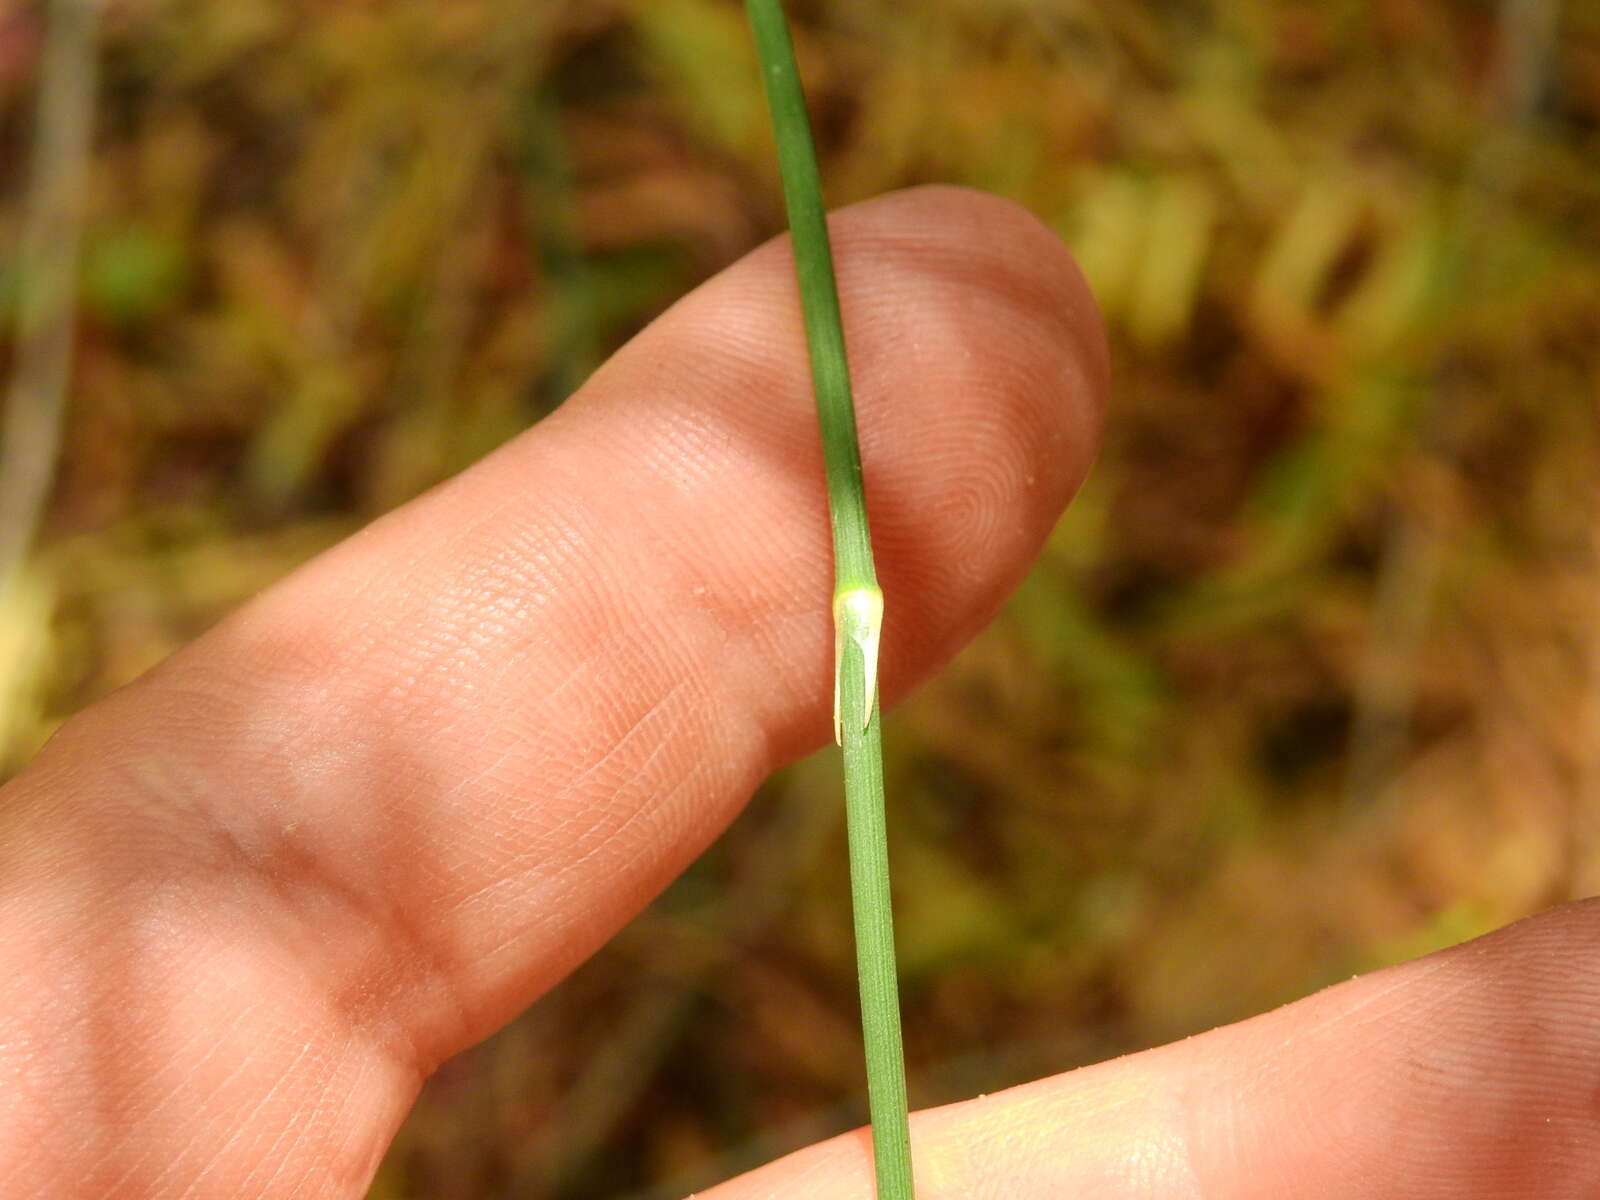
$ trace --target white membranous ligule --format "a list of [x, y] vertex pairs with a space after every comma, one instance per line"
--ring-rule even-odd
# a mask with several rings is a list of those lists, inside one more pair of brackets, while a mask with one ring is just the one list
[[884, 610], [882, 590], [876, 587], [856, 587], [838, 592], [834, 597], [835, 657], [833, 711], [835, 742], [842, 746], [844, 741], [841, 697], [846, 643], [853, 643], [859, 648], [863, 659], [863, 700], [861, 710], [861, 728], [865, 728], [870, 721], [874, 710], [879, 651]]

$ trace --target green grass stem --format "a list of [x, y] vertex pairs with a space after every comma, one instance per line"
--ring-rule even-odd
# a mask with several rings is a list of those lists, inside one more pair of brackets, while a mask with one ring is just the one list
[[894, 948], [885, 817], [877, 670], [883, 603], [872, 554], [846, 351], [821, 187], [805, 102], [781, 0], [746, 0], [773, 122], [789, 221], [820, 427], [835, 555], [834, 622], [835, 631], [834, 728], [843, 753], [853, 910], [877, 1190], [880, 1200], [913, 1200], [907, 1102]]

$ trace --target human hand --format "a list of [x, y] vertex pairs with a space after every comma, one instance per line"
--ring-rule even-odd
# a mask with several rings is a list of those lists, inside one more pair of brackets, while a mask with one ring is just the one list
[[[590, 954], [711, 841], [764, 775], [829, 737], [830, 554], [804, 348], [786, 251], [769, 245], [689, 297], [616, 356], [562, 411], [459, 477], [320, 557], [147, 676], [66, 725], [0, 803], [0, 1186], [5, 1197], [360, 1197], [421, 1082], [440, 1061], [491, 1033]], [[1600, 1193], [1595, 1116], [1600, 907], [1577, 906], [1199, 1038], [913, 1118], [921, 1200], [989, 1197], [1592, 1197]], [[1013, 207], [971, 193], [929, 188], [845, 211], [835, 227], [880, 565], [891, 616], [884, 647], [884, 692], [899, 695], [980, 627], [1020, 577], [1086, 468], [1099, 422], [1106, 367], [1093, 304], [1052, 234]], [[717, 1189], [720, 1198], [871, 1197], [868, 1141], [859, 1132], [822, 1144]]]

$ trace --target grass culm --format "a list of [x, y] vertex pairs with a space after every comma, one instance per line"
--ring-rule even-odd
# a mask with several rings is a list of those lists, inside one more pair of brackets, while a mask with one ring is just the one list
[[853, 913], [877, 1191], [880, 1200], [911, 1200], [913, 1193], [906, 1091], [894, 948], [885, 817], [877, 666], [884, 607], [872, 554], [848, 364], [816, 158], [794, 52], [780, 0], [747, 0], [776, 138], [820, 426], [835, 557], [835, 582], [832, 606], [835, 632], [834, 731], [843, 755]]

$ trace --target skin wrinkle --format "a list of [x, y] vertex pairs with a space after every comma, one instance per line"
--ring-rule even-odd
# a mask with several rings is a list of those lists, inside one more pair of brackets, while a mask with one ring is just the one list
[[[235, 1192], [240, 1195], [279, 1195], [271, 1189], [272, 1183], [291, 1169], [294, 1159], [280, 1152], [280, 1148], [307, 1129], [340, 1128], [339, 1115], [344, 1103], [329, 1103], [335, 1076], [324, 1079], [314, 1096], [302, 1103], [291, 1106], [291, 1116], [266, 1149], [257, 1151], [257, 1157], [267, 1176], [259, 1185], [251, 1186], [258, 1171], [249, 1172]], [[207, 1179], [225, 1161], [226, 1151], [218, 1151], [205, 1170], [199, 1173], [183, 1194], [199, 1198], [217, 1194], [215, 1187], [208, 1186]], [[344, 1090], [345, 1098], [359, 1091], [360, 1074]], [[329, 1155], [334, 1163], [353, 1155], [334, 1152]], [[373, 1152], [369, 1149], [361, 1160], [372, 1160]], [[364, 1173], [357, 1167], [351, 1178], [361, 1177]], [[285, 1194], [302, 1194], [297, 1187]]]
[[[378, 1138], [373, 1136], [373, 1131], [346, 1124], [341, 1118], [349, 1107], [348, 1098], [360, 1094], [367, 1079], [376, 1069], [373, 1059], [355, 1058], [356, 1070], [338, 1103], [329, 1102], [332, 1082], [324, 1084], [314, 1127], [331, 1127], [349, 1130], [334, 1146], [334, 1166], [344, 1165], [343, 1171], [327, 1170], [331, 1182], [349, 1190], [352, 1195], [363, 1195], [383, 1156], [388, 1141], [380, 1127]], [[409, 1087], [403, 1101], [406, 1107], [422, 1081], [418, 1080]], [[404, 1111], [402, 1107], [393, 1115], [396, 1125]]]
[[[455, 1012], [457, 1027], [465, 1027], [465, 1001], [453, 993], [454, 967], [426, 942], [399, 905], [380, 915], [373, 902], [355, 887], [340, 884], [338, 876], [321, 868], [320, 859], [300, 840], [267, 823], [256, 828], [247, 844], [223, 814], [236, 811], [196, 801], [175, 804], [169, 801], [156, 807], [170, 811], [188, 811], [209, 833], [203, 843], [217, 853], [209, 865], [215, 877], [230, 879], [236, 895], [250, 895], [250, 880], [276, 899], [269, 912], [327, 912], [329, 908], [355, 917], [355, 927], [386, 928], [389, 938], [402, 947], [409, 967], [426, 969], [432, 985], [419, 990], [443, 993], [447, 1000], [439, 1015]], [[392, 1046], [395, 1036], [405, 1037], [405, 1030], [391, 1018], [379, 1013], [363, 1017], [358, 1010], [364, 991], [359, 985], [331, 997], [352, 1028], [366, 1030], [385, 1046]], [[433, 1066], [413, 1043], [403, 1060], [421, 1075]], [[322, 896], [319, 902], [306, 901], [308, 888]]]
[[[766, 645], [761, 635], [771, 617], [767, 611], [753, 612], [747, 597], [760, 592], [744, 588], [737, 597], [724, 597], [712, 579], [695, 568], [696, 555], [704, 552], [704, 546], [685, 547], [681, 540], [681, 519], [675, 515], [661, 517], [661, 522], [651, 522], [649, 509], [638, 514], [655, 563], [673, 583], [653, 591], [657, 607], [674, 607], [678, 624], [691, 625], [685, 614], [704, 619], [718, 632], [701, 640], [710, 644], [713, 655], [712, 668], [725, 670], [753, 652], [763, 660], [751, 679], [784, 679], [781, 657]], [[718, 515], [709, 525], [718, 546], [729, 554], [749, 559], [748, 548], [763, 545], [761, 526], [770, 524], [760, 515], [767, 507], [774, 511], [795, 508], [794, 500], [787, 494], [767, 505], [757, 501]], [[755, 707], [758, 723], [771, 724], [771, 712], [793, 707], [767, 703]], [[758, 484], [768, 486], [780, 475], [769, 468], [755, 468], [751, 472]], [[686, 655], [684, 661], [689, 673], [701, 672], [707, 667], [702, 654]], [[727, 419], [718, 419], [715, 426], [724, 430], [717, 444], [732, 442]], [[708, 430], [714, 428], [712, 416], [702, 413], [691, 423]], [[727, 707], [725, 698], [707, 697]], [[750, 531], [741, 537], [737, 531], [747, 526]], [[819, 548], [826, 548], [826, 541], [819, 538]], [[747, 694], [760, 695], [754, 687]]]
[[[154, 1056], [157, 1065], [150, 1070], [137, 1072], [141, 1081], [140, 1118], [143, 1122], [166, 1120], [163, 1110], [175, 1099], [192, 1094], [194, 1073], [208, 1064], [222, 1039], [208, 1041], [200, 1059], [183, 1078], [171, 1080], [165, 1091], [150, 1095], [152, 1081], [172, 1072], [158, 1065], [169, 1057], [162, 1052], [169, 1048], [157, 1040], [158, 1054]], [[158, 1153], [154, 1146], [142, 1146], [119, 1175], [106, 1180], [94, 1175], [105, 1196], [129, 1194], [122, 1184], [134, 1175], [143, 1174], [146, 1163], [154, 1161]], [[116, 1137], [128, 1122], [119, 1118], [119, 1114], [102, 1110], [97, 1142], [106, 1142]], [[172, 1061], [182, 1061], [182, 1052], [187, 1046], [200, 1043], [199, 1035], [182, 1025], [188, 1035], [170, 1046]], [[164, 969], [175, 972], [184, 964], [183, 955], [168, 951], [162, 964]], [[159, 929], [144, 942], [169, 943], [171, 935]], [[114, 992], [104, 988], [104, 997], [93, 997], [90, 1002], [96, 1004], [114, 1001]], [[149, 957], [148, 951], [121, 955], [126, 960], [142, 960]], [[171, 1159], [163, 1159], [156, 1167], [157, 1177]], [[106, 1064], [101, 1060], [91, 1069], [104, 1073]], [[109, 1089], [96, 1089], [96, 1095], [110, 1095]], [[162, 1029], [152, 1031], [153, 1039], [158, 1039]], [[121, 1030], [122, 1037], [129, 1037], [133, 1031]], [[81, 1120], [81, 1114], [71, 1114], [71, 1119]]]
[[[253, 856], [242, 851], [225, 824], [212, 829], [218, 845], [231, 852], [244, 869], [234, 883], [253, 879], [277, 899], [272, 911], [326, 914], [329, 909], [355, 918], [354, 926], [382, 930], [400, 949], [400, 956], [411, 972], [424, 971], [425, 980], [413, 980], [412, 987], [434, 998], [435, 1019], [460, 1037], [468, 1024], [467, 1003], [456, 986], [457, 966], [421, 931], [402, 905], [392, 904], [382, 907], [361, 889], [342, 882], [337, 874], [321, 869], [321, 860], [297, 839], [280, 835], [274, 848]], [[321, 980], [334, 1009], [341, 1016], [344, 1027], [365, 1034], [375, 1046], [391, 1054], [420, 1080], [437, 1065], [438, 1056], [424, 1047], [407, 1024], [383, 1009], [390, 1002], [386, 990], [371, 988], [372, 979], [359, 975], [343, 983], [332, 977]], [[305, 893], [314, 890], [320, 899], [308, 903]]]
[[[186, 1161], [194, 1152], [192, 1145], [177, 1156], [160, 1162], [144, 1187], [151, 1195], [159, 1195], [169, 1190], [169, 1183], [182, 1174], [189, 1174], [189, 1169]], [[202, 1107], [226, 1095], [230, 1083], [250, 1066], [248, 1060], [236, 1065], [235, 1070], [197, 1097]], [[136, 1160], [123, 1174], [110, 1180], [105, 1186], [105, 1193], [112, 1196], [122, 1194], [127, 1190], [135, 1175], [143, 1174], [144, 1162]], [[237, 1125], [247, 1123], [260, 1107], [254, 1106], [250, 1111], [237, 1115], [234, 1132], [211, 1155], [212, 1161], [222, 1157], [238, 1142], [241, 1132]], [[291, 1071], [300, 1062], [298, 1057], [288, 1066]], [[159, 1111], [161, 1105], [155, 1105], [151, 1111]], [[203, 1166], [197, 1170], [203, 1173]]]
[[[634, 845], [634, 852], [620, 860], [622, 868], [631, 868], [647, 855], [647, 851], [658, 850], [666, 839], [659, 837], [652, 839], [641, 837], [630, 839], [624, 836], [635, 826], [642, 826], [646, 829], [667, 825], [672, 814], [679, 806], [674, 803], [680, 794], [693, 791], [698, 780], [690, 773], [674, 782], [661, 797], [664, 803], [660, 808], [640, 806], [633, 811], [618, 829], [613, 840], [625, 846]], [[676, 868], [688, 862], [670, 864], [675, 869], [670, 872], [657, 868], [646, 875], [641, 871], [637, 877], [649, 886], [638, 886], [633, 889], [633, 908], [636, 913], [657, 893], [658, 885], [676, 873]], [[704, 849], [704, 845], [693, 845], [694, 850]]]
[[[452, 620], [438, 623], [438, 612], [451, 610], [435, 602], [432, 621], [419, 619], [418, 624], [424, 631], [442, 625], [453, 634], [438, 641], [439, 647], [456, 651], [462, 635], [460, 631], [470, 628], [477, 605], [470, 603], [462, 604], [459, 597], [451, 597], [452, 608], [462, 615]], [[533, 598], [538, 596], [537, 577], [524, 577], [508, 581], [501, 594], [507, 597], [515, 597], [532, 626]], [[359, 649], [356, 653], [344, 653], [337, 657], [334, 676], [356, 669], [364, 670], [372, 659]], [[281, 739], [283, 760], [289, 763], [298, 761], [303, 755], [305, 728], [300, 728], [292, 736]], [[439, 677], [448, 679], [455, 673], [458, 661], [447, 657], [438, 667]], [[435, 706], [442, 698], [436, 685], [426, 690], [424, 704]], [[314, 679], [324, 678], [330, 664], [323, 660], [314, 662], [315, 669], [311, 674]], [[299, 690], [305, 686], [305, 681], [295, 675], [285, 680], [283, 687]], [[372, 715], [363, 707], [349, 712], [364, 724], [370, 721]], [[403, 687], [390, 698], [400, 700], [418, 690], [410, 687]], [[308, 726], [327, 717], [325, 713], [313, 713], [305, 719]], [[470, 546], [477, 529], [471, 529], [463, 536]], [[430, 662], [443, 657], [437, 652], [424, 660]], [[397, 720], [405, 714], [403, 707], [396, 715]], [[330, 639], [345, 643], [346, 638]], [[436, 712], [436, 707], [431, 707], [427, 711]], [[284, 639], [291, 645], [294, 639]], [[481, 592], [475, 599], [482, 600]]]
[[[236, 1128], [232, 1136], [219, 1147], [214, 1159], [224, 1158], [240, 1139], [248, 1136], [248, 1132], [256, 1115], [268, 1108], [285, 1087], [295, 1068], [309, 1055], [313, 1053], [312, 1047], [308, 1045], [301, 1049], [263, 1095], [248, 1108], [240, 1112], [236, 1119]], [[276, 1135], [263, 1161], [271, 1161], [271, 1152], [289, 1135], [293, 1127], [292, 1123]], [[196, 1175], [196, 1186], [204, 1179], [204, 1171]]]
[[[772, 731], [797, 710], [802, 711], [819, 693], [802, 694], [798, 688], [774, 692], [772, 682], [783, 683], [793, 672], [786, 651], [764, 634], [784, 609], [773, 604], [801, 607], [801, 599], [780, 587], [782, 576], [765, 569], [759, 578], [778, 586], [744, 587], [730, 594], [723, 580], [708, 578], [695, 568], [695, 554], [653, 532], [653, 541], [661, 556], [661, 570], [675, 581], [664, 593], [676, 598], [684, 643], [681, 668], [686, 677], [738, 676], [738, 687], [701, 690], [703, 709], [761, 730], [763, 742], [770, 743]], [[744, 537], [735, 518], [715, 541], [729, 559], [739, 559], [745, 575], [755, 575], [760, 517], [752, 514], [750, 532]]]
[[[658, 801], [653, 804], [637, 803], [622, 813], [620, 821], [611, 822], [600, 839], [593, 837], [597, 826], [591, 825], [580, 832], [574, 844], [577, 854], [550, 877], [551, 884], [559, 887], [566, 879], [577, 873], [602, 850], [614, 850], [617, 846], [642, 845], [639, 841], [630, 842], [627, 836], [634, 827], [665, 824], [679, 807], [675, 802], [680, 793], [691, 790], [697, 779], [693, 768], [682, 774], [663, 792], [650, 792]], [[627, 783], [636, 783], [646, 777], [650, 763], [646, 763]], [[617, 789], [624, 796], [634, 790], [625, 784]], [[658, 848], [666, 840], [659, 838], [652, 848]], [[652, 759], [662, 751], [659, 746], [652, 754]], [[584, 849], [585, 841], [591, 844]]]
[[[502, 893], [522, 894], [532, 890], [562, 899], [566, 877], [580, 872], [586, 863], [626, 841], [630, 830], [646, 821], [656, 825], [683, 808], [674, 798], [697, 779], [698, 762], [665, 791], [639, 785], [658, 773], [659, 762], [668, 754], [694, 758], [669, 738], [657, 739], [641, 764], [627, 774], [610, 780], [606, 792], [625, 801], [600, 806], [585, 823], [576, 815], [551, 831], [563, 845], [571, 846], [567, 860], [549, 871], [549, 854], [536, 851], [525, 856], [530, 865], [519, 872], [509, 872], [480, 894], [469, 896], [459, 904], [459, 916], [465, 921], [472, 911], [498, 900]], [[606, 739], [611, 747], [567, 784], [546, 806], [560, 811], [561, 803], [594, 788], [595, 779], [604, 778], [617, 762], [625, 762], [631, 741], [645, 738], [655, 718], [663, 717], [669, 727], [677, 720], [673, 710], [698, 708], [687, 703], [702, 686], [697, 674], [679, 674], [666, 693], [619, 735]], [[547, 935], [569, 924], [580, 914], [557, 903], [542, 905], [542, 912], [558, 915], [539, 919], [539, 931]], [[574, 963], [565, 963], [559, 973], [547, 973], [543, 986], [549, 986]], [[539, 878], [538, 885], [528, 886], [528, 874]], [[653, 888], [640, 895], [641, 905]], [[637, 803], [625, 799], [637, 795]]]
[[[551, 882], [558, 882], [564, 875], [582, 868], [601, 850], [615, 844], [630, 825], [647, 812], [647, 806], [606, 804], [592, 812], [590, 821], [582, 823], [576, 816], [561, 829], [574, 853], [547, 876]], [[652, 718], [669, 709], [673, 701], [690, 687], [690, 680], [682, 677], [623, 732], [600, 758], [585, 767], [583, 773], [570, 782], [559, 799], [587, 790], [593, 777], [605, 775], [620, 761], [625, 763], [632, 739], [648, 732]], [[648, 778], [669, 742], [658, 739], [640, 764], [618, 776], [606, 790], [613, 796], [627, 796], [633, 790], [630, 786]]]
[[[144, 1098], [147, 1112], [154, 1115], [169, 1106], [174, 1100], [189, 1094], [193, 1076], [203, 1072], [210, 1062], [221, 1053], [220, 1039], [208, 1038], [198, 1029], [191, 1037], [175, 1046], [175, 1050], [182, 1051], [192, 1044], [207, 1043], [193, 1062], [189, 1076], [172, 1079], [165, 1088]], [[220, 1086], [211, 1090], [216, 1091], [226, 1084], [226, 1078]], [[182, 1056], [175, 1054], [174, 1059]]]
[[[405, 937], [406, 944], [408, 944], [419, 949], [418, 944], [414, 938], [414, 931], [408, 930], [401, 930]], [[600, 608], [600, 611], [606, 611], [605, 606], [599, 604], [596, 608]], [[417, 954], [413, 956], [426, 960], [426, 956]]]

